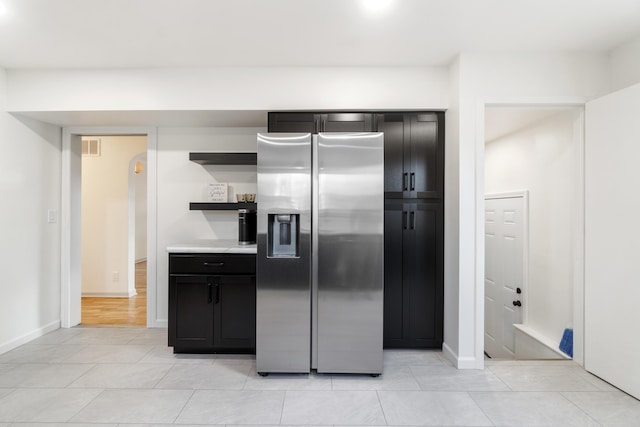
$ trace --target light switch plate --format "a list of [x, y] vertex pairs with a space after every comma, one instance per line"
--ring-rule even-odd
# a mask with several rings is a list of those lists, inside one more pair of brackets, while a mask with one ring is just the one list
[[57, 219], [58, 215], [57, 210], [49, 209], [47, 212], [47, 219], [48, 223], [57, 223]]

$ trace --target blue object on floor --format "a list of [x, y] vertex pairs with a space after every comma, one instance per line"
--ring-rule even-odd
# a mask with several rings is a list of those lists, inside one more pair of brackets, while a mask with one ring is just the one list
[[573, 357], [573, 329], [569, 328], [566, 328], [563, 333], [563, 336], [560, 343], [559, 349], [566, 354], [571, 357]]

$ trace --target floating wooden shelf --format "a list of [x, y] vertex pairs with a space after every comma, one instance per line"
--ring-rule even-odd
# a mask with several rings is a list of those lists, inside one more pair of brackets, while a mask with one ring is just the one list
[[203, 165], [257, 165], [257, 153], [239, 153], [235, 152], [223, 153], [215, 152], [217, 153], [205, 152], [191, 152], [189, 155], [189, 160]]
[[190, 210], [229, 210], [248, 209], [252, 209], [257, 210], [257, 204], [253, 202], [227, 203], [198, 202], [190, 202]]

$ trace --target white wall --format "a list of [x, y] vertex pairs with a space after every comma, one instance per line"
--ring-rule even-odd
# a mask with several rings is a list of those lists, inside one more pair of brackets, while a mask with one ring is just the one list
[[[82, 161], [82, 296], [130, 297], [134, 286], [128, 283], [129, 201], [129, 180], [135, 176], [129, 166], [133, 157], [147, 150], [147, 136], [101, 136], [101, 156], [83, 156]], [[117, 280], [113, 277], [115, 273], [119, 274]]]
[[578, 178], [580, 149], [573, 133], [574, 110], [559, 112], [548, 118], [493, 141], [488, 141], [485, 150], [485, 194], [491, 194], [522, 190], [529, 190], [529, 267], [528, 288], [525, 293], [525, 304], [527, 315], [526, 324], [540, 334], [559, 345], [564, 328], [573, 326], [573, 259], [574, 225], [578, 208]]
[[[61, 129], [30, 120], [18, 119], [6, 112], [6, 72], [0, 68], [0, 197], [3, 207], [0, 211], [0, 268], [2, 275], [0, 282], [0, 354], [60, 326], [60, 185]], [[48, 210], [53, 210], [57, 223], [47, 223]]]
[[612, 90], [618, 90], [635, 84], [640, 82], [640, 36], [623, 44], [615, 49], [610, 53], [611, 69], [611, 78]]
[[[449, 342], [445, 336], [445, 344], [450, 348], [457, 348], [457, 352], [448, 358], [459, 368], [483, 368], [483, 325], [484, 229], [484, 215], [482, 209], [484, 202], [484, 112], [483, 107], [485, 103], [507, 104], [516, 103], [534, 105], [564, 102], [580, 104], [586, 99], [606, 93], [609, 89], [609, 62], [606, 54], [537, 54], [533, 55], [487, 54], [461, 54], [459, 60], [459, 107], [458, 140], [449, 139], [447, 156], [455, 155], [446, 162], [452, 169], [445, 174], [459, 172], [456, 178], [449, 178], [448, 182], [458, 182], [458, 188], [446, 190], [447, 204], [457, 203], [455, 212], [450, 211], [445, 221], [459, 221], [458, 234], [445, 234], [445, 246], [448, 253], [459, 252], [459, 258], [445, 264], [445, 278], [459, 277], [459, 298], [455, 300], [445, 300], [445, 313], [457, 313], [457, 319], [453, 319], [450, 328], [458, 331], [457, 343]], [[448, 279], [444, 279], [447, 286], [456, 285]]]
[[445, 67], [402, 68], [386, 67], [339, 68], [325, 67], [307, 68], [303, 67], [275, 68], [270, 67], [246, 68], [223, 67], [207, 69], [147, 69], [105, 70], [8, 70], [9, 88], [9, 111], [160, 110], [262, 110], [285, 109], [433, 109], [447, 108], [447, 71]]
[[157, 246], [156, 250], [157, 262], [156, 324], [159, 326], [167, 322], [168, 268], [168, 255], [165, 248], [172, 244], [201, 239], [238, 239], [238, 219], [236, 211], [189, 211], [189, 202], [205, 201], [205, 189], [210, 183], [227, 182], [229, 187], [229, 201], [233, 201], [236, 193], [256, 193], [256, 166], [232, 166], [202, 165], [189, 161], [189, 152], [256, 152], [257, 146], [256, 134], [265, 128], [159, 128], [158, 133], [157, 166]]

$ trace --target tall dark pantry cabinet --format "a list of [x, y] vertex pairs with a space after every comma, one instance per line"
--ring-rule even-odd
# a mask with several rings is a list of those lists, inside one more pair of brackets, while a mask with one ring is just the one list
[[271, 112], [268, 119], [268, 132], [354, 132], [379, 131], [385, 134], [385, 244], [384, 347], [389, 348], [441, 348], [443, 332], [443, 273], [444, 231], [443, 214], [444, 192], [444, 112]]

